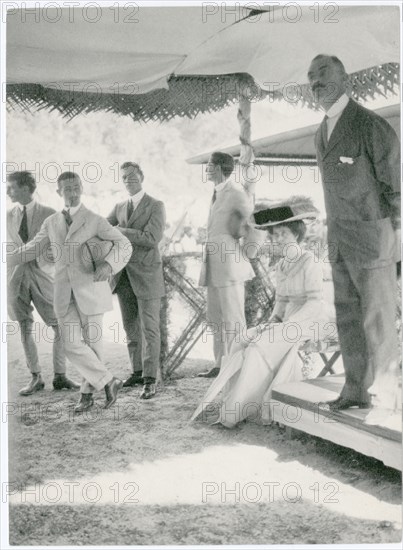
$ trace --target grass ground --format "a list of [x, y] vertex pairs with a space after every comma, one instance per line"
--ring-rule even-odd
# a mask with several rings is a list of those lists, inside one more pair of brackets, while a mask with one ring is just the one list
[[[9, 469], [10, 493], [9, 539], [13, 545], [97, 545], [284, 544], [387, 543], [400, 541], [401, 488], [400, 473], [358, 453], [303, 434], [296, 439], [288, 440], [281, 426], [265, 427], [246, 421], [232, 431], [200, 422], [189, 423], [190, 416], [209, 385], [208, 380], [194, 378], [197, 372], [209, 366], [208, 360], [186, 360], [173, 381], [162, 387], [154, 400], [139, 401], [140, 388], [123, 390], [114, 409], [102, 411], [103, 395], [99, 393], [92, 414], [76, 417], [71, 413], [78, 393], [51, 391], [51, 349], [49, 344], [39, 343], [46, 385], [45, 390], [25, 399], [17, 394], [29, 378], [18, 337], [10, 337], [8, 352], [9, 394]], [[108, 366], [116, 376], [125, 377], [128, 373], [126, 350], [122, 345], [107, 343], [105, 351]], [[68, 374], [78, 379], [72, 367]]]

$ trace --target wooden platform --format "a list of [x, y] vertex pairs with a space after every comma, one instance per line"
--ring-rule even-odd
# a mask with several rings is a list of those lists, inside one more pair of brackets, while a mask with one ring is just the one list
[[388, 428], [374, 425], [367, 425], [363, 422], [370, 409], [362, 409], [352, 408], [344, 411], [336, 412], [326, 411], [319, 407], [318, 403], [337, 398], [344, 383], [344, 375], [331, 375], [301, 382], [282, 384], [273, 389], [271, 404], [274, 420], [288, 427], [305, 432], [353, 449], [365, 455], [380, 459], [385, 465], [402, 470], [402, 437], [401, 418], [396, 417], [392, 428]]

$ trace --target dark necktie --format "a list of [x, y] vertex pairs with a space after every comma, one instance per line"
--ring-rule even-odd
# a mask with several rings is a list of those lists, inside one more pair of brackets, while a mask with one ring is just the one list
[[23, 213], [21, 223], [19, 228], [19, 232], [18, 232], [20, 237], [24, 243], [28, 242], [28, 229], [27, 212], [25, 204], [23, 208]]
[[133, 202], [130, 198], [129, 200], [128, 209], [128, 220], [130, 219], [131, 215], [132, 215], [134, 210]]
[[212, 200], [211, 202], [212, 206], [214, 204], [216, 200], [216, 197], [217, 193], [215, 189], [212, 196]]
[[325, 116], [322, 123], [322, 140], [323, 148], [326, 149], [328, 144], [328, 131], [327, 122], [329, 117], [326, 114]]
[[62, 213], [65, 218], [66, 223], [68, 227], [70, 227], [73, 221], [71, 216], [70, 213], [69, 209], [64, 209], [63, 208]]

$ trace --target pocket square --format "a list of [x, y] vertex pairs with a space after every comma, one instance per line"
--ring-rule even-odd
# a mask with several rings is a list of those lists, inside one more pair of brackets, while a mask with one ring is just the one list
[[340, 163], [345, 164], [354, 164], [354, 159], [350, 157], [348, 157], [340, 156], [339, 161], [340, 159]]

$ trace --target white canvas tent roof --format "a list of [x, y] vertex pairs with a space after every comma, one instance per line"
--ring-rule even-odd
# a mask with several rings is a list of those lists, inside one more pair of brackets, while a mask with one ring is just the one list
[[[205, 3], [199, 6], [183, 7], [116, 6], [64, 8], [47, 7], [37, 14], [13, 8], [7, 12], [7, 91], [11, 106], [53, 108], [70, 117], [81, 112], [103, 109], [130, 115], [137, 120], [151, 118], [163, 120], [176, 115], [193, 116], [199, 112], [218, 109], [237, 99], [241, 91], [236, 85], [256, 83], [258, 90], [276, 94], [281, 98], [284, 87], [292, 83], [305, 84], [308, 64], [316, 54], [326, 52], [339, 56], [345, 63], [347, 72], [356, 74], [355, 92], [358, 97], [389, 89], [398, 81], [395, 64], [400, 62], [399, 11], [398, 6], [336, 6], [332, 12], [321, 7], [317, 13], [308, 6], [290, 8], [290, 4], [258, 12], [239, 6], [238, 14], [223, 4]], [[390, 64], [382, 72], [379, 65]], [[250, 7], [257, 9], [258, 4], [251, 2]]]
[[106, 7], [100, 10], [94, 7], [85, 10], [81, 8], [67, 9], [50, 8], [46, 10], [46, 18], [42, 16], [36, 21], [28, 16], [26, 23], [21, 16], [21, 10], [11, 10], [7, 18], [7, 83], [36, 83], [64, 88], [63, 84], [74, 82], [95, 83], [104, 91], [114, 91], [117, 83], [133, 83], [133, 87], [121, 85], [121, 94], [144, 93], [156, 89], [168, 87], [168, 79], [194, 49], [225, 28], [233, 24], [229, 19], [225, 25], [218, 17], [203, 23], [203, 7], [140, 7], [136, 10], [133, 4], [130, 9]]

